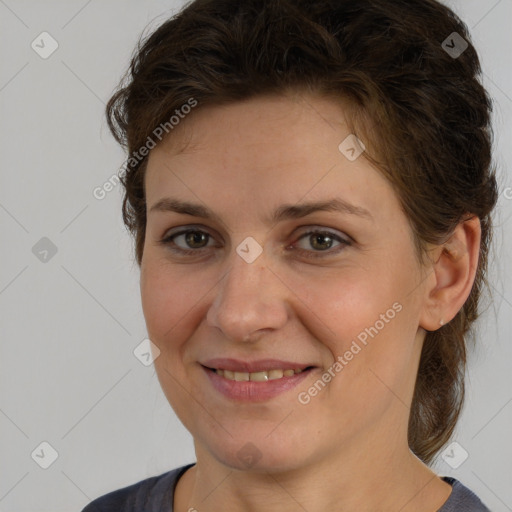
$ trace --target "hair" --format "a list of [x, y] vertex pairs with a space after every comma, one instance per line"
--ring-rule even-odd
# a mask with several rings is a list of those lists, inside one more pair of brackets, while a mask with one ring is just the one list
[[[127, 150], [129, 156], [121, 182], [124, 188], [123, 221], [134, 238], [137, 264], [142, 261], [146, 224], [146, 206], [144, 181], [147, 159], [137, 155], [162, 125], [172, 138], [169, 118], [193, 100], [201, 107], [237, 102], [254, 97], [304, 91], [349, 104], [348, 122], [366, 146], [365, 155], [391, 183], [411, 226], [419, 257], [426, 256], [428, 244], [443, 244], [461, 221], [476, 215], [481, 222], [481, 246], [475, 280], [468, 299], [454, 318], [435, 332], [427, 332], [421, 355], [408, 424], [408, 440], [411, 451], [428, 465], [452, 435], [463, 406], [466, 363], [466, 344], [478, 312], [478, 303], [485, 280], [491, 234], [491, 213], [499, 195], [492, 160], [491, 99], [481, 83], [481, 66], [466, 26], [451, 9], [434, 0], [223, 0], [197, 0], [190, 3], [147, 36], [140, 39], [129, 68], [106, 108], [109, 127], [117, 141]], [[469, 43], [459, 57], [447, 53], [442, 41], [452, 48], [454, 31]]]

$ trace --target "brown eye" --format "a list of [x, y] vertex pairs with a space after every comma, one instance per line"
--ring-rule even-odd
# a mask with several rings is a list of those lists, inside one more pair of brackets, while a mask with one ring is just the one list
[[189, 231], [185, 233], [185, 241], [189, 248], [200, 248], [204, 247], [208, 244], [209, 238], [210, 238], [208, 234], [200, 231]]
[[204, 231], [196, 229], [189, 229], [173, 233], [165, 237], [161, 240], [161, 244], [176, 252], [188, 253], [196, 251], [200, 252], [201, 249], [205, 249], [212, 246], [213, 237], [208, 233]]
[[350, 239], [346, 239], [336, 233], [324, 230], [319, 229], [307, 232], [300, 236], [297, 242], [294, 244], [300, 253], [305, 255], [307, 257], [325, 257], [332, 256], [340, 252], [347, 246], [351, 245]]
[[315, 234], [310, 234], [309, 242], [312, 248], [322, 251], [325, 250], [330, 249], [333, 243], [334, 239], [327, 234]]

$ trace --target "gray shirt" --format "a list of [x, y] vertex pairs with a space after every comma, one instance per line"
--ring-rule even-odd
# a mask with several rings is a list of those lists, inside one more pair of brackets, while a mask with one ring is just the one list
[[[178, 480], [185, 471], [195, 464], [190, 464], [175, 469], [158, 476], [149, 478], [127, 487], [112, 492], [98, 498], [85, 507], [82, 512], [173, 512], [174, 491]], [[491, 512], [477, 496], [456, 479], [449, 477], [440, 477], [452, 486], [452, 492], [448, 499], [438, 512]]]

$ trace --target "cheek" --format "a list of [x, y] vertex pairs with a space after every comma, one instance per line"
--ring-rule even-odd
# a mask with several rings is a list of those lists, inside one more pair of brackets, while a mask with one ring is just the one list
[[414, 356], [414, 341], [418, 326], [418, 306], [417, 293], [410, 293], [417, 286], [418, 270], [413, 261], [405, 260], [393, 268], [387, 263], [358, 268], [354, 267], [340, 271], [328, 279], [316, 280], [303, 277], [298, 281], [296, 290], [308, 290], [299, 302], [304, 304], [301, 320], [309, 330], [329, 351], [330, 359], [336, 361], [341, 357], [342, 370], [332, 371], [346, 376], [335, 380], [333, 391], [347, 392], [347, 386], [357, 392], [360, 397], [361, 393], [372, 394], [379, 385], [379, 378], [392, 385], [408, 377], [411, 360]]
[[[294, 287], [303, 304], [307, 306], [303, 318], [318, 318], [325, 328], [320, 332], [315, 333], [317, 338], [325, 342], [328, 341], [338, 355], [348, 348], [351, 340], [356, 338], [360, 334], [363, 341], [365, 330], [371, 328], [378, 321], [378, 331], [383, 330], [381, 315], [388, 313], [385, 319], [393, 319], [396, 315], [396, 310], [393, 306], [399, 296], [400, 283], [393, 284], [388, 277], [379, 278], [379, 273], [372, 270], [352, 267], [334, 272], [325, 279], [314, 279], [306, 277], [299, 277]], [[308, 290], [301, 294], [300, 290]]]
[[141, 266], [140, 286], [142, 306], [149, 338], [160, 348], [160, 355], [154, 362], [156, 373], [162, 389], [169, 403], [187, 428], [193, 428], [192, 418], [199, 412], [191, 410], [190, 391], [182, 352], [184, 346], [193, 333], [201, 314], [199, 310], [201, 300], [211, 286], [207, 287], [204, 280], [189, 273], [182, 267], [172, 266], [157, 258], [151, 259], [148, 251], [146, 259]]
[[[375, 282], [354, 277], [329, 285], [309, 285], [309, 306], [329, 329], [326, 337], [326, 328], [311, 332], [328, 350], [330, 359], [325, 369], [332, 376], [327, 387], [320, 393], [313, 406], [322, 409], [328, 405], [330, 412], [330, 423], [341, 432], [356, 431], [360, 426], [376, 422], [391, 407], [396, 404], [397, 396], [403, 403], [407, 401], [407, 385], [412, 377], [414, 356], [414, 337], [416, 330], [414, 323], [415, 312], [400, 296], [401, 285], [394, 289], [385, 281]], [[309, 388], [302, 390], [309, 394], [313, 390]]]
[[159, 345], [166, 345], [169, 339], [181, 339], [179, 333], [189, 322], [205, 293], [209, 288], [203, 279], [198, 275], [190, 275], [184, 267], [167, 265], [166, 262], [148, 258], [141, 268], [141, 278], [140, 282], [142, 306], [148, 332], [152, 340]]

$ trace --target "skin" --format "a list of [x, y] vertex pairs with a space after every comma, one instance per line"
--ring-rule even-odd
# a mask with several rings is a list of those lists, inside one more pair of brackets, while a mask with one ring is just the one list
[[[430, 264], [423, 266], [418, 262], [410, 226], [388, 181], [363, 156], [350, 162], [337, 147], [350, 134], [341, 103], [311, 95], [290, 95], [261, 97], [225, 106], [202, 107], [189, 115], [150, 155], [146, 174], [147, 228], [141, 270], [141, 298], [149, 336], [161, 352], [154, 365], [164, 393], [175, 412], [194, 438], [197, 462], [179, 481], [175, 493], [175, 510], [220, 511], [319, 510], [433, 512], [442, 506], [452, 489], [411, 453], [407, 441], [408, 417], [424, 334], [451, 320], [467, 299], [474, 279], [480, 240], [480, 223], [475, 217], [458, 225], [449, 244], [430, 248]], [[318, 368], [296, 387], [263, 403], [236, 403], [214, 390], [198, 361], [216, 357], [234, 357], [242, 360], [272, 358], [315, 364]], [[371, 326], [397, 302], [403, 307], [306, 406], [298, 402], [298, 393], [305, 391], [347, 350], [359, 333]], [[370, 217], [336, 211], [319, 211], [301, 218], [271, 223], [267, 219], [279, 205], [328, 200], [337, 197], [369, 211]], [[211, 235], [197, 255], [179, 255], [160, 242], [181, 227], [192, 227]], [[208, 207], [219, 218], [207, 218], [169, 211], [150, 211], [152, 206], [166, 196]], [[352, 242], [346, 245], [334, 240], [328, 250], [320, 251], [307, 234], [313, 225]], [[250, 265], [236, 253], [237, 246], [250, 235], [263, 247], [263, 253]], [[260, 459], [250, 467], [236, 455], [249, 442], [255, 446]], [[174, 246], [198, 251], [182, 236], [174, 239]]]

